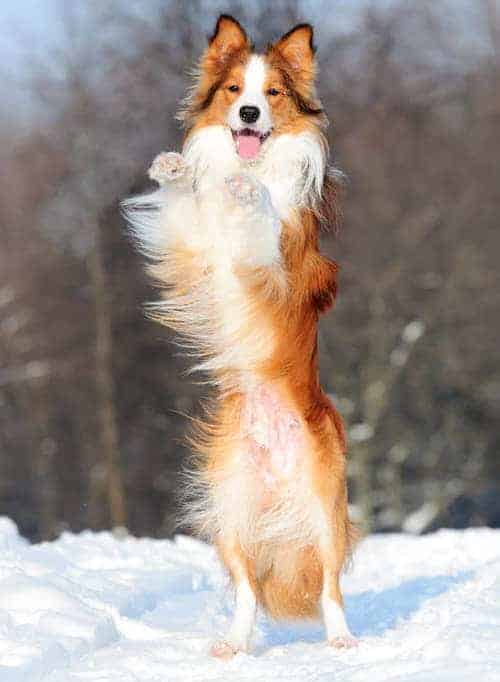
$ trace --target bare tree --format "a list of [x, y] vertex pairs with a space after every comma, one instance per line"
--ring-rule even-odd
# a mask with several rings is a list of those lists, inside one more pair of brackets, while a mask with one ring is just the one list
[[[347, 175], [343, 224], [337, 238], [325, 235], [324, 247], [342, 266], [337, 307], [322, 325], [321, 364], [324, 382], [335, 397], [348, 425], [351, 498], [366, 528], [401, 529], [410, 512], [423, 509], [428, 518], [462, 494], [477, 494], [498, 479], [496, 414], [500, 408], [498, 346], [499, 277], [496, 256], [500, 247], [498, 230], [500, 118], [498, 40], [498, 2], [481, 0], [476, 29], [482, 32], [482, 53], [456, 37], [453, 3], [372, 3], [348, 29], [339, 34], [328, 3], [307, 4], [285, 0], [270, 5], [233, 2], [230, 9], [263, 44], [299, 21], [318, 15], [319, 94], [333, 123], [329, 132], [335, 160]], [[4, 172], [0, 186], [0, 458], [0, 505], [33, 537], [50, 537], [64, 528], [127, 526], [135, 533], [172, 533], [175, 528], [175, 493], [186, 448], [180, 442], [185, 412], [192, 412], [204, 389], [183, 378], [183, 364], [165, 331], [144, 320], [141, 303], [156, 296], [145, 283], [141, 262], [125, 234], [118, 208], [119, 199], [146, 188], [145, 169], [158, 150], [179, 148], [182, 133], [173, 116], [189, 84], [187, 74], [214, 23], [202, 3], [152, 2], [135, 9], [117, 0], [106, 4], [61, 3], [66, 38], [42, 64], [32, 65], [33, 87], [39, 95], [40, 118], [23, 140], [14, 123], [0, 122], [0, 159]], [[424, 527], [422, 520], [406, 527]]]

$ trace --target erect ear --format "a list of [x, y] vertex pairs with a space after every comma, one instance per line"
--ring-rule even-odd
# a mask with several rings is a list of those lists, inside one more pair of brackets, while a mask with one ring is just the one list
[[217, 65], [223, 66], [231, 56], [240, 51], [249, 48], [249, 42], [246, 33], [238, 21], [229, 15], [221, 14], [217, 21], [214, 32], [210, 39], [205, 58]]
[[293, 75], [297, 75], [303, 77], [308, 77], [312, 80], [315, 74], [315, 61], [314, 57], [315, 49], [313, 42], [313, 29], [311, 25], [306, 23], [295, 26], [272, 46], [272, 50], [276, 51], [287, 63]]

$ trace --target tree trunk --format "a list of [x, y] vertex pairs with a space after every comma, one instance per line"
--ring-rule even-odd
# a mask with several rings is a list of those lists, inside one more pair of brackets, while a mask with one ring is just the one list
[[[103, 467], [105, 474], [105, 490], [111, 523], [113, 527], [126, 525], [126, 511], [124, 487], [120, 462], [119, 443], [119, 436], [115, 403], [112, 364], [112, 351], [111, 306], [104, 264], [101, 227], [98, 223], [94, 226], [94, 244], [89, 254], [89, 271], [94, 291], [96, 340], [95, 352], [96, 372], [97, 405], [100, 430], [100, 442]], [[99, 494], [92, 484], [91, 497], [91, 506], [95, 506], [96, 498]]]

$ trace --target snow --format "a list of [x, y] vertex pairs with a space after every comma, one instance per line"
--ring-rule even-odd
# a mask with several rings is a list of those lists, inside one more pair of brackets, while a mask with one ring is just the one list
[[433, 500], [426, 502], [418, 509], [408, 515], [402, 524], [402, 531], [409, 533], [420, 534], [437, 516], [440, 510], [439, 504]]
[[420, 320], [414, 320], [405, 326], [402, 334], [402, 338], [405, 343], [410, 344], [414, 343], [424, 334], [426, 327], [425, 323]]
[[352, 442], [364, 442], [372, 438], [374, 434], [374, 431], [372, 426], [364, 422], [353, 424], [349, 431], [349, 437]]
[[55, 542], [32, 545], [20, 537], [13, 522], [0, 518], [0, 682], [163, 682], [249, 680], [281, 682], [379, 681], [447, 682], [500, 680], [500, 530], [441, 531], [429, 536], [381, 535], [368, 537], [357, 549], [352, 569], [344, 577], [347, 618], [360, 643], [356, 650], [337, 651], [326, 646], [319, 625], [275, 624], [259, 616], [254, 652], [225, 663], [206, 656], [211, 641], [226, 630], [232, 610], [232, 596], [212, 548], [182, 535], [173, 541], [116, 537], [109, 533], [64, 534]]

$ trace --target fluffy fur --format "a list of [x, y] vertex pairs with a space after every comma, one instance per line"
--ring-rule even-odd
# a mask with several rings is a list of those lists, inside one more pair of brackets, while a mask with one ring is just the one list
[[[196, 463], [188, 485], [187, 521], [216, 545], [236, 588], [235, 616], [230, 632], [211, 652], [225, 658], [248, 648], [257, 602], [275, 617], [312, 617], [322, 612], [329, 641], [339, 647], [354, 643], [343, 617], [339, 578], [354, 535], [348, 518], [345, 476], [345, 440], [340, 418], [318, 383], [317, 324], [319, 315], [332, 305], [336, 291], [336, 265], [318, 251], [319, 224], [331, 221], [335, 185], [327, 167], [327, 146], [322, 131], [326, 123], [314, 86], [316, 70], [311, 26], [300, 24], [260, 55], [255, 55], [244, 30], [233, 18], [222, 15], [201, 61], [196, 82], [181, 114], [187, 129], [182, 155], [164, 152], [155, 160], [149, 174], [161, 185], [158, 191], [126, 201], [126, 209], [135, 237], [148, 260], [150, 273], [163, 290], [163, 300], [150, 306], [151, 315], [178, 332], [190, 353], [198, 357], [195, 369], [205, 371], [214, 386], [215, 398], [205, 420], [200, 420], [192, 441]], [[259, 110], [258, 119], [249, 123], [243, 120], [242, 107]]]

